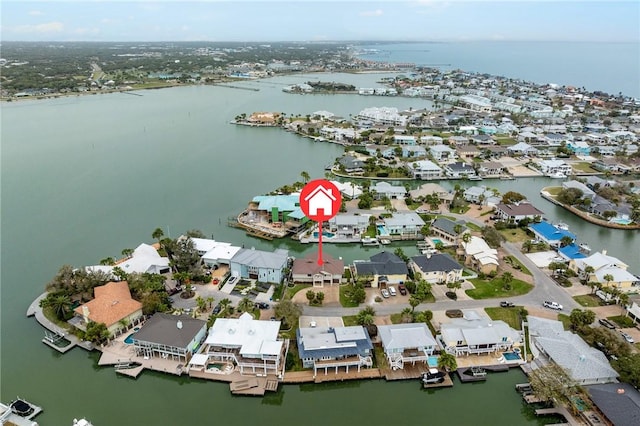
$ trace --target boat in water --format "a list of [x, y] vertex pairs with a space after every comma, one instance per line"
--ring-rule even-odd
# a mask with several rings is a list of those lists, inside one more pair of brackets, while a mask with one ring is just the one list
[[561, 172], [553, 172], [555, 173], [550, 173], [546, 175], [549, 177], [555, 179], [563, 179], [567, 178], [567, 175]]
[[433, 384], [442, 383], [445, 379], [446, 373], [442, 372], [435, 368], [430, 368], [428, 372], [422, 373], [421, 379], [424, 384]]
[[391, 240], [386, 238], [383, 238], [379, 239], [380, 244], [385, 245], [387, 245], [391, 243]]
[[569, 225], [565, 223], [561, 222], [560, 222], [555, 225], [556, 229], [568, 231], [569, 229]]
[[2, 425], [31, 426], [36, 426], [39, 424], [33, 420], [36, 416], [42, 412], [42, 408], [35, 405], [23, 399], [18, 397], [9, 404], [0, 403], [0, 421]]
[[79, 420], [78, 419], [74, 419], [73, 422], [73, 426], [93, 426], [93, 424], [84, 418]]
[[363, 237], [361, 240], [362, 245], [365, 246], [378, 246], [380, 243], [377, 238], [373, 237]]
[[584, 243], [580, 243], [579, 246], [580, 250], [585, 253], [590, 253], [591, 251], [591, 249], [588, 244]]
[[468, 179], [468, 180], [473, 181], [482, 181], [483, 179], [483, 177], [475, 175], [474, 176], [470, 176]]

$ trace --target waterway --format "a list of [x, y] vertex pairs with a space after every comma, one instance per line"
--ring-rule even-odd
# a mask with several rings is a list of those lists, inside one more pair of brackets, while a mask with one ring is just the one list
[[[116, 94], [74, 97], [3, 104], [1, 122], [2, 141], [1, 174], [2, 206], [1, 227], [1, 331], [0, 400], [7, 401], [19, 394], [46, 409], [39, 419], [41, 425], [68, 425], [74, 417], [87, 417], [97, 425], [136, 424], [155, 425], [263, 422], [267, 424], [375, 424], [429, 422], [436, 424], [477, 424], [512, 425], [538, 422], [526, 414], [512, 385], [524, 379], [520, 371], [493, 375], [482, 385], [456, 385], [453, 389], [423, 392], [416, 382], [392, 383], [377, 381], [320, 386], [284, 386], [280, 393], [264, 399], [230, 397], [227, 385], [145, 372], [137, 381], [117, 376], [111, 368], [98, 368], [97, 354], [75, 349], [63, 356], [42, 344], [43, 330], [34, 320], [25, 318], [25, 310], [63, 263], [83, 267], [151, 240], [151, 231], [160, 226], [173, 238], [193, 227], [224, 241], [265, 249], [288, 248], [295, 257], [315, 250], [314, 245], [304, 246], [291, 240], [268, 242], [248, 237], [240, 230], [226, 227], [226, 219], [239, 213], [252, 197], [298, 179], [303, 169], [313, 177], [323, 177], [325, 167], [344, 149], [340, 146], [314, 142], [274, 128], [250, 128], [228, 124], [236, 115], [256, 111], [278, 111], [304, 115], [324, 109], [346, 117], [368, 106], [429, 107], [427, 101], [402, 98], [377, 98], [342, 95], [292, 95], [281, 92], [282, 84], [304, 81], [306, 77], [279, 77], [262, 83], [240, 83], [261, 87], [258, 92], [218, 87], [184, 87], [140, 92], [143, 96]], [[637, 233], [629, 234], [582, 224], [549, 203], [540, 206], [550, 219], [566, 222], [592, 245], [607, 244], [611, 253], [625, 259], [637, 251]], [[547, 178], [491, 183], [501, 189], [513, 188], [535, 197], [539, 188], [548, 184]], [[377, 251], [354, 246], [328, 246], [327, 251], [348, 261], [369, 256]], [[381, 75], [312, 75], [307, 77], [371, 86]]]

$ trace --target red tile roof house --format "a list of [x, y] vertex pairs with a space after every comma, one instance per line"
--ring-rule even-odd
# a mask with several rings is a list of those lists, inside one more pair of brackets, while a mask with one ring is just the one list
[[292, 268], [292, 278], [295, 283], [312, 283], [314, 287], [322, 287], [326, 284], [331, 285], [341, 283], [344, 272], [344, 263], [341, 259], [337, 260], [323, 252], [323, 265], [318, 265], [316, 253], [313, 253], [302, 259], [295, 259]]
[[499, 204], [495, 206], [495, 214], [505, 221], [517, 223], [526, 218], [533, 220], [537, 217], [541, 217], [544, 213], [531, 204], [526, 202], [520, 202], [522, 203], [510, 204]]
[[93, 321], [97, 323], [104, 323], [112, 336], [119, 329], [133, 323], [138, 319], [142, 317], [142, 304], [136, 300], [132, 299], [127, 281], [121, 281], [119, 282], [110, 282], [102, 286], [94, 288], [94, 299], [78, 307], [74, 311], [76, 316], [70, 321], [75, 327], [85, 330], [88, 322]]

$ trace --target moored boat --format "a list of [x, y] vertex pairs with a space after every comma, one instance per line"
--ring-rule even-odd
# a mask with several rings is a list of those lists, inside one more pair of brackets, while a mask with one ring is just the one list
[[430, 368], [428, 372], [424, 372], [421, 377], [423, 384], [427, 384], [442, 383], [445, 379], [446, 373], [442, 372], [435, 368]]
[[380, 243], [377, 238], [373, 237], [364, 237], [361, 239], [361, 243], [365, 246], [378, 246]]

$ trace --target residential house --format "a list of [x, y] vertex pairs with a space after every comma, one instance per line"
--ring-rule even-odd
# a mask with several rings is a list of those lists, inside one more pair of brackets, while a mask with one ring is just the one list
[[347, 155], [342, 157], [338, 161], [339, 165], [343, 168], [346, 173], [354, 173], [363, 172], [364, 162], [351, 155]]
[[573, 171], [571, 165], [567, 164], [564, 160], [554, 159], [549, 160], [540, 160], [538, 163], [540, 166], [542, 173], [548, 176], [561, 174], [566, 176], [571, 175]]
[[349, 199], [354, 199], [359, 198], [363, 191], [361, 187], [352, 182], [345, 182], [331, 181], [338, 189], [341, 193], [343, 197], [347, 197]]
[[457, 178], [462, 178], [476, 176], [476, 172], [472, 165], [464, 162], [456, 162], [454, 163], [446, 164], [444, 167], [445, 174], [450, 177]]
[[569, 262], [572, 260], [586, 257], [587, 256], [583, 253], [584, 249], [574, 243], [561, 247], [557, 249], [559, 256], [567, 262]]
[[400, 237], [403, 239], [421, 237], [421, 232], [422, 228], [425, 224], [424, 220], [415, 212], [411, 212], [407, 213], [393, 213], [391, 217], [383, 219], [384, 227], [383, 232], [386, 234], [382, 236]]
[[468, 159], [472, 159], [476, 157], [480, 156], [480, 151], [476, 146], [472, 145], [463, 145], [456, 148], [457, 156], [461, 159], [465, 160]]
[[366, 153], [375, 158], [379, 152], [381, 156], [388, 159], [395, 157], [395, 146], [382, 145], [372, 144], [367, 144], [365, 147]]
[[482, 176], [499, 176], [505, 173], [506, 168], [502, 164], [498, 162], [492, 161], [486, 161], [479, 164], [478, 172]]
[[427, 160], [422, 160], [409, 163], [409, 168], [413, 178], [416, 179], [422, 180], [439, 179], [442, 175], [442, 169], [431, 161]]
[[574, 180], [570, 180], [562, 183], [562, 188], [565, 189], [573, 188], [581, 191], [583, 195], [582, 196], [583, 198], [592, 200], [593, 201], [596, 196], [596, 193], [586, 185], [581, 182]]
[[439, 340], [446, 353], [458, 356], [464, 355], [496, 353], [513, 349], [514, 345], [519, 345], [522, 341], [521, 333], [513, 329], [506, 323], [500, 320], [492, 320], [482, 317], [475, 311], [464, 310], [464, 318], [452, 318], [450, 322], [441, 324]]
[[636, 324], [640, 323], [640, 299], [638, 298], [634, 298], [630, 299], [629, 304], [626, 306], [627, 316], [633, 320]]
[[524, 142], [520, 142], [516, 144], [508, 147], [507, 148], [509, 155], [514, 156], [534, 156], [538, 154], [538, 149]]
[[420, 137], [420, 143], [428, 146], [431, 145], [439, 145], [443, 143], [443, 138], [439, 136], [427, 135]]
[[133, 345], [136, 355], [147, 358], [156, 357], [178, 361], [185, 364], [189, 361], [193, 354], [197, 352], [206, 334], [207, 322], [184, 315], [173, 315], [161, 313], [156, 313], [148, 319], [136, 333], [132, 335]]
[[463, 234], [471, 232], [465, 225], [465, 221], [459, 221], [455, 222], [446, 218], [439, 217], [430, 225], [430, 233], [441, 240], [444, 245], [451, 244], [456, 244]]
[[502, 146], [482, 146], [482, 150], [484, 158], [489, 159], [498, 159], [508, 154], [509, 153], [506, 147]]
[[406, 146], [402, 146], [402, 157], [407, 158], [413, 158], [424, 157], [427, 155], [427, 151], [425, 147], [423, 146], [418, 146], [404, 145]]
[[373, 344], [366, 329], [361, 326], [337, 327], [319, 327], [301, 327], [296, 330], [298, 352], [304, 368], [313, 368], [315, 378], [319, 370], [323, 370], [326, 376], [330, 370], [337, 374], [339, 368], [344, 368], [348, 374], [350, 366], [359, 372], [362, 367], [372, 367]]
[[567, 230], [558, 228], [558, 227], [545, 221], [531, 224], [527, 227], [533, 232], [537, 240], [542, 241], [552, 247], [559, 248], [564, 237], [571, 239], [571, 242], [575, 241], [576, 237], [575, 235]]
[[142, 304], [132, 298], [127, 281], [120, 281], [118, 282], [111, 282], [94, 288], [94, 299], [79, 306], [74, 309], [75, 317], [70, 321], [75, 327], [86, 331], [86, 326], [90, 321], [105, 324], [110, 335], [114, 335], [117, 330], [134, 323], [142, 317]]
[[392, 185], [387, 182], [378, 182], [370, 188], [374, 196], [374, 198], [379, 200], [384, 198], [393, 199], [403, 199], [407, 192], [406, 188], [403, 186], [398, 186]]
[[472, 235], [467, 243], [463, 239], [460, 244], [464, 258], [464, 264], [483, 274], [489, 274], [493, 272], [497, 272], [499, 264], [499, 258], [497, 250], [489, 246], [484, 239]]
[[416, 137], [412, 135], [394, 135], [393, 138], [393, 144], [398, 145], [416, 145]]
[[441, 162], [449, 160], [455, 158], [456, 152], [447, 145], [434, 145], [429, 147], [429, 151], [432, 156], [437, 162]]
[[263, 282], [280, 283], [284, 277], [282, 273], [288, 262], [288, 251], [283, 249], [277, 249], [273, 252], [269, 252], [255, 249], [247, 249], [241, 248], [233, 257], [230, 261], [230, 271], [233, 276], [248, 279], [254, 279]]
[[444, 253], [437, 253], [430, 255], [421, 255], [412, 257], [411, 265], [415, 272], [420, 272], [425, 280], [430, 283], [437, 284], [443, 284], [454, 283], [461, 280], [463, 267], [448, 254]]
[[354, 262], [352, 269], [352, 274], [356, 280], [365, 276], [371, 280], [366, 285], [376, 288], [381, 284], [387, 284], [399, 283], [407, 280], [408, 269], [406, 263], [401, 258], [394, 254], [389, 252], [384, 251], [375, 255], [371, 256], [369, 261], [358, 260]]
[[427, 183], [422, 185], [418, 188], [409, 191], [409, 195], [414, 199], [422, 197], [426, 197], [427, 195], [431, 195], [436, 194], [440, 200], [452, 200], [452, 194], [440, 185], [433, 183]]
[[417, 362], [428, 365], [428, 358], [439, 348], [436, 341], [425, 323], [408, 323], [406, 324], [378, 325], [378, 331], [384, 352], [390, 367], [393, 369], [403, 369], [406, 363], [413, 365]]
[[568, 139], [568, 136], [564, 134], [551, 133], [547, 133], [544, 137], [544, 142], [546, 142], [546, 145], [550, 147], [560, 147], [564, 141], [566, 143]]
[[328, 221], [329, 226], [328, 230], [333, 233], [338, 237], [348, 239], [352, 238], [359, 241], [362, 235], [366, 232], [369, 225], [369, 217], [367, 216], [352, 214], [339, 213]]
[[582, 386], [600, 383], [610, 383], [616, 381], [618, 374], [610, 365], [604, 354], [600, 351], [590, 346], [579, 336], [569, 331], [565, 331], [562, 322], [533, 316], [528, 316], [530, 348], [535, 358], [539, 360], [534, 366], [546, 361], [553, 362], [562, 368], [577, 384]]
[[576, 155], [588, 156], [591, 152], [591, 146], [585, 141], [570, 141], [566, 143], [566, 147], [570, 150]]
[[495, 215], [499, 217], [500, 219], [508, 222], [517, 223], [524, 219], [528, 219], [533, 221], [544, 215], [544, 213], [528, 202], [524, 201], [519, 203], [509, 204], [499, 203], [495, 208]]
[[160, 255], [155, 247], [147, 244], [140, 244], [133, 252], [131, 256], [112, 266], [111, 271], [114, 267], [118, 267], [128, 274], [131, 273], [142, 273], [165, 274], [170, 272], [169, 259]]
[[466, 189], [463, 194], [464, 199], [469, 202], [477, 204], [482, 204], [488, 198], [494, 196], [493, 191], [489, 190], [486, 186], [473, 186]]
[[448, 138], [448, 142], [453, 146], [458, 146], [467, 145], [471, 142], [470, 141], [469, 137], [465, 136], [451, 136]]
[[[621, 382], [619, 383], [611, 383], [586, 386], [591, 401], [600, 413], [604, 415], [610, 424], [618, 426], [636, 426], [640, 421], [640, 392], [628, 383]], [[605, 424], [605, 421], [600, 422]]]
[[255, 320], [251, 314], [245, 312], [238, 318], [218, 318], [210, 329], [205, 341], [206, 348], [204, 352], [208, 362], [231, 362], [238, 367], [241, 375], [274, 375], [279, 378], [283, 378], [286, 357], [290, 341], [279, 339], [280, 321]]
[[[585, 278], [587, 282], [596, 282], [606, 287], [616, 288], [621, 291], [633, 291], [637, 285], [640, 285], [640, 279], [634, 275], [627, 271], [628, 265], [615, 257], [607, 255], [606, 249], [601, 252], [597, 252], [587, 257], [573, 260], [569, 262], [569, 268], [581, 276]], [[592, 268], [594, 272], [587, 272], [588, 267]]]
[[308, 220], [300, 208], [299, 195], [263, 195], [255, 196], [249, 204], [246, 216], [243, 220], [253, 224], [263, 223], [268, 224], [284, 224], [294, 222], [297, 224], [306, 222]]
[[[471, 142], [478, 145], [482, 145], [484, 146], [489, 145], [493, 145], [496, 143], [494, 139], [488, 134], [481, 134], [477, 135], [474, 135], [470, 137]], [[485, 127], [484, 126], [481, 130], [485, 133], [491, 133], [491, 134], [495, 133], [495, 127], [492, 132], [489, 128]]]
[[323, 264], [319, 265], [316, 253], [312, 253], [303, 258], [294, 259], [291, 270], [292, 276], [292, 281], [296, 283], [311, 283], [315, 287], [322, 287], [326, 284], [331, 285], [341, 283], [344, 272], [344, 261], [341, 259], [335, 259], [330, 255], [323, 252]]
[[222, 265], [228, 265], [231, 259], [240, 249], [240, 247], [234, 246], [229, 243], [216, 241], [212, 239], [196, 238], [191, 238], [189, 239], [193, 242], [194, 248], [201, 256], [204, 263], [209, 266], [214, 267]]

